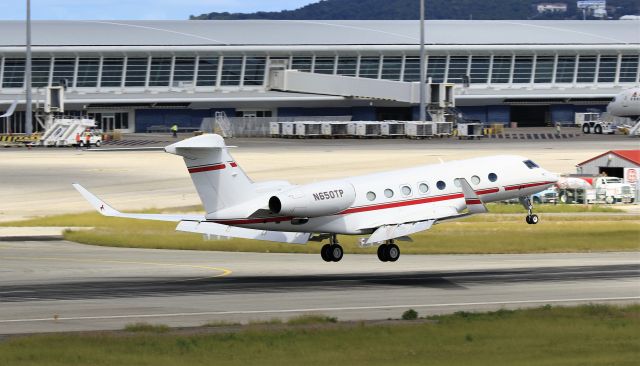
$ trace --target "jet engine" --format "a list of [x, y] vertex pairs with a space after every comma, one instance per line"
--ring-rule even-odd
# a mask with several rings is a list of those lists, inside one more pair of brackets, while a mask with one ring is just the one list
[[272, 213], [296, 217], [316, 217], [334, 214], [338, 213], [350, 207], [355, 200], [356, 195], [354, 187], [349, 183], [341, 181], [330, 181], [317, 184], [311, 184], [297, 187], [273, 196], [269, 199], [268, 206]]

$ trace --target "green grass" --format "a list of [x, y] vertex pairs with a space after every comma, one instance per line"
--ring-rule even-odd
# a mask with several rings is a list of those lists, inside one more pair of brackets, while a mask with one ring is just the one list
[[[587, 212], [598, 213], [620, 213], [624, 211], [614, 207], [602, 205], [588, 205], [566, 204], [559, 204], [555, 205], [551, 204], [541, 204], [537, 205], [534, 205], [535, 213], [583, 213]], [[524, 207], [520, 204], [489, 203], [487, 206], [490, 212], [498, 214], [503, 213], [526, 213]]]
[[169, 331], [169, 327], [167, 325], [159, 324], [151, 324], [143, 322], [139, 322], [137, 323], [127, 324], [124, 329], [125, 331], [132, 332], [143, 332], [160, 333], [164, 333]]
[[[447, 222], [435, 226], [431, 230], [413, 235], [414, 243], [399, 243], [404, 254], [518, 253], [613, 251], [631, 251], [640, 249], [640, 216], [609, 213], [585, 214], [541, 214], [541, 223], [537, 225], [526, 225], [523, 214], [492, 214], [478, 215], [458, 221]], [[175, 223], [124, 219], [103, 217], [97, 213], [80, 214], [55, 216], [2, 224], [4, 226], [65, 226], [94, 227], [90, 230], [66, 231], [64, 235], [65, 239], [81, 243], [104, 246], [192, 250], [211, 250], [241, 252], [267, 252], [318, 253], [322, 244], [293, 245], [241, 239], [219, 240], [204, 240], [201, 235], [175, 232]], [[375, 253], [375, 248], [362, 249], [358, 247], [356, 236], [339, 236], [346, 253]]]
[[550, 307], [512, 311], [504, 310], [482, 314], [464, 313], [430, 317], [430, 322], [406, 322], [389, 325], [341, 324], [329, 327], [295, 327], [279, 325], [272, 328], [257, 328], [249, 326], [237, 332], [214, 334], [137, 333], [124, 335], [103, 333], [42, 335], [11, 338], [0, 343], [0, 365], [30, 366], [119, 365], [154, 366], [177, 365], [312, 365], [407, 365], [426, 364], [434, 366], [499, 365], [607, 365], [626, 366], [637, 365], [640, 358], [640, 305], [621, 307], [598, 305], [589, 305], [570, 308]]

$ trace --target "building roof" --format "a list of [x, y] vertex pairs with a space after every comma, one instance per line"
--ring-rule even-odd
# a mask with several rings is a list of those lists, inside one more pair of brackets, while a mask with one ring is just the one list
[[[45, 47], [72, 46], [225, 46], [317, 45], [418, 45], [419, 21], [394, 20], [358, 21], [352, 20], [330, 21], [309, 20], [291, 21], [250, 20], [211, 21], [84, 21], [33, 21], [33, 45]], [[527, 44], [548, 45], [601, 45], [640, 44], [640, 21], [568, 21], [560, 20], [538, 21], [497, 21], [436, 20], [426, 22], [426, 43], [441, 45], [520, 45]], [[24, 46], [24, 21], [0, 21], [0, 47]]]
[[588, 163], [608, 154], [612, 154], [617, 156], [639, 166], [640, 166], [640, 150], [611, 150], [604, 153], [585, 161], [578, 164], [577, 166], [582, 166]]

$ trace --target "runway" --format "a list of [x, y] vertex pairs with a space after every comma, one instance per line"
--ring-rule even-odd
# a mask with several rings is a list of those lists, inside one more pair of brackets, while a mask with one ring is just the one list
[[640, 302], [640, 253], [531, 254], [523, 255], [404, 255], [396, 263], [381, 263], [373, 255], [347, 255], [340, 263], [325, 263], [316, 255], [206, 252], [91, 247], [62, 241], [43, 242], [0, 242], [0, 334], [120, 329], [129, 323], [140, 321], [178, 326], [197, 326], [213, 321], [244, 322], [277, 318], [284, 319], [306, 313], [319, 313], [347, 320], [399, 318], [406, 309], [413, 308], [422, 315], [460, 311], [599, 302], [616, 303]]

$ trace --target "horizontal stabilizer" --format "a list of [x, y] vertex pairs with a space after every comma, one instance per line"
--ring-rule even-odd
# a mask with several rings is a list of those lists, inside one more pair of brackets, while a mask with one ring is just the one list
[[175, 214], [149, 214], [127, 213], [123, 213], [113, 208], [80, 185], [74, 182], [73, 186], [99, 213], [105, 216], [138, 219], [161, 221], [178, 222], [184, 220], [198, 220], [196, 221], [204, 220], [204, 215]]
[[270, 241], [294, 244], [306, 244], [311, 234], [299, 232], [280, 232], [242, 228], [230, 226], [209, 222], [181, 221], [175, 229], [178, 231], [205, 234], [247, 239]]
[[404, 237], [412, 234], [430, 229], [436, 220], [426, 220], [413, 223], [386, 225], [380, 227], [367, 239], [366, 244], [381, 242], [387, 240]]
[[477, 194], [473, 189], [466, 179], [462, 178], [458, 178], [463, 192], [466, 205], [469, 212], [473, 214], [484, 213], [488, 212], [486, 207], [480, 198]]

